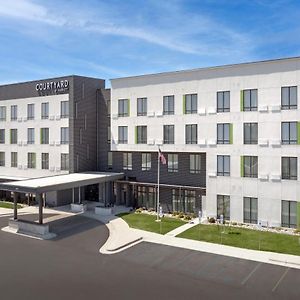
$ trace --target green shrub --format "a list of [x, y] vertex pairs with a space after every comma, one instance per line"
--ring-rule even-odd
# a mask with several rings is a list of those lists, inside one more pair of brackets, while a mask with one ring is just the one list
[[211, 217], [208, 219], [208, 222], [214, 224], [212, 223], [216, 223], [216, 222], [215, 218]]
[[187, 215], [185, 215], [184, 218], [184, 220], [191, 220], [193, 218], [191, 216]]
[[141, 213], [142, 212], [142, 208], [138, 208], [134, 211], [137, 213]]

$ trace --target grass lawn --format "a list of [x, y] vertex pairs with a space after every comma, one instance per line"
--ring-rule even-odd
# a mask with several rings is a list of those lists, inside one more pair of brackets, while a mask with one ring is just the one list
[[[4, 208], [13, 209], [14, 206], [12, 202], [0, 201], [0, 208]], [[18, 209], [21, 208], [23, 207], [19, 204], [17, 204], [17, 207]]]
[[295, 236], [283, 234], [266, 232], [260, 232], [255, 230], [239, 228], [227, 227], [226, 226], [225, 233], [220, 233], [224, 230], [222, 226], [218, 227], [217, 225], [198, 225], [178, 235], [178, 237], [204, 241], [214, 243], [250, 249], [259, 250], [259, 240], [260, 242], [260, 250], [290, 254], [296, 255], [300, 255], [300, 236]]
[[155, 232], [156, 233], [165, 234], [174, 229], [182, 225], [186, 224], [187, 223], [179, 219], [163, 217], [161, 222], [156, 222], [156, 217], [155, 215], [151, 215], [140, 213], [123, 213], [118, 215], [117, 215], [126, 221], [130, 227], [147, 231]]

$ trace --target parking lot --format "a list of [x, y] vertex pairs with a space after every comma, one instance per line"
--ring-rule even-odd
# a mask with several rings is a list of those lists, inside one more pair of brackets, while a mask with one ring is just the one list
[[[178, 299], [187, 298], [192, 299], [213, 298], [217, 297], [239, 299], [299, 299], [300, 291], [300, 270], [233, 258], [143, 242], [125, 251], [112, 255], [103, 255], [99, 253], [99, 249], [109, 236], [106, 226], [95, 220], [79, 216], [73, 216], [67, 218], [54, 221], [50, 227], [59, 235], [56, 239], [48, 241], [41, 241], [0, 231], [0, 294], [2, 299], [93, 299], [97, 297], [111, 299], [134, 299], [138, 298], [149, 299]], [[1, 228], [7, 225], [7, 217], [0, 217], [0, 224]], [[30, 215], [25, 217], [32, 220], [38, 217]]]

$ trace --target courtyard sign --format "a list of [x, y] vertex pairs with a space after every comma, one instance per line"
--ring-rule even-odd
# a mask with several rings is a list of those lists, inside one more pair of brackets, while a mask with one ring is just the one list
[[36, 85], [36, 91], [41, 92], [45, 92], [60, 93], [65, 92], [69, 90], [69, 81], [67, 80], [62, 80], [58, 81], [54, 81], [38, 83]]

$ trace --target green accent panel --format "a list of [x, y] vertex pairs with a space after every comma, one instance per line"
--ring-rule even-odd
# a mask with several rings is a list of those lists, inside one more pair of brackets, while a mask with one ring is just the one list
[[135, 126], [135, 144], [137, 144], [137, 137], [138, 139], [137, 132], [137, 126]]
[[297, 228], [300, 229], [300, 202], [297, 202]]
[[240, 92], [240, 111], [243, 111], [244, 105], [244, 93], [242, 89]]
[[230, 144], [233, 144], [233, 125], [231, 122], [230, 127], [229, 138]]
[[183, 95], [183, 114], [185, 114], [186, 110], [186, 106], [185, 95]]
[[241, 177], [244, 177], [244, 156], [241, 156], [240, 159], [240, 167]]
[[128, 99], [128, 116], [130, 116], [130, 99]]
[[297, 144], [300, 144], [300, 122], [298, 122], [297, 125]]

